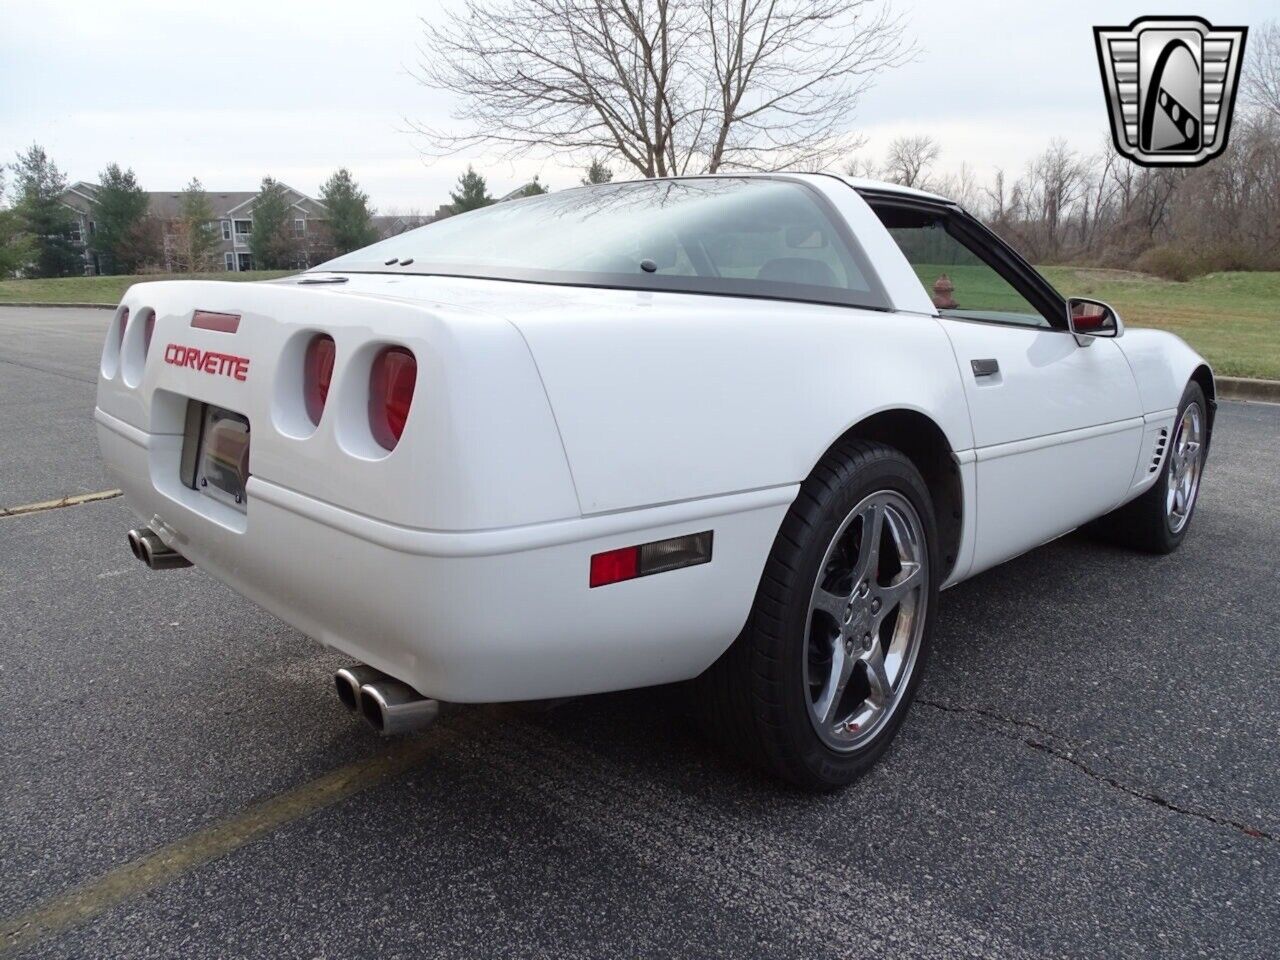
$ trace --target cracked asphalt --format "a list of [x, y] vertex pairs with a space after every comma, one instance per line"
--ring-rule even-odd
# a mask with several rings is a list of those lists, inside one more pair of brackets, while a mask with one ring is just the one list
[[[687, 718], [680, 689], [662, 689], [580, 699], [550, 709], [526, 705], [463, 709], [402, 746], [381, 742], [338, 707], [329, 679], [339, 660], [196, 570], [151, 575], [128, 554], [123, 535], [132, 520], [119, 498], [0, 519], [0, 930], [53, 902], [78, 915], [26, 940], [0, 938], [0, 953], [31, 957], [960, 957], [1277, 957], [1280, 942], [1280, 406], [1223, 403], [1193, 530], [1173, 557], [1140, 556], [1071, 535], [943, 594], [933, 657], [918, 700], [892, 750], [865, 779], [836, 796], [800, 796], [717, 754]], [[106, 489], [91, 424], [95, 368], [108, 312], [0, 308], [0, 508]], [[151, 884], [101, 900], [113, 870], [155, 862], [282, 796], [313, 795], [316, 782], [411, 749], [408, 768], [332, 800], [301, 807], [235, 845], [197, 857]]]

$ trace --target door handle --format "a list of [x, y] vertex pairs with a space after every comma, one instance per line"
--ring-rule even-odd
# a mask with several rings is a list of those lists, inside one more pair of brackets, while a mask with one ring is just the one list
[[999, 365], [997, 360], [993, 359], [972, 359], [971, 364], [972, 370], [975, 378], [982, 378], [992, 376], [999, 373]]

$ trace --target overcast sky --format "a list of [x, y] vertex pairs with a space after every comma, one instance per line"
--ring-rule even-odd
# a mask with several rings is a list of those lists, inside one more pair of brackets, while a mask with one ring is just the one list
[[[0, 163], [34, 141], [43, 145], [70, 179], [94, 179], [110, 160], [133, 168], [148, 190], [179, 189], [195, 174], [211, 189], [254, 190], [265, 173], [311, 194], [335, 167], [347, 165], [381, 209], [435, 209], [469, 159], [465, 156], [425, 163], [406, 122], [447, 123], [451, 101], [419, 85], [411, 75], [423, 29], [418, 19], [442, 16], [442, 4], [425, 0], [380, 0], [368, 3], [274, 0], [240, 3], [104, 0], [0, 0]], [[1199, 13], [1215, 23], [1254, 25], [1278, 14], [1272, 2], [1221, 2], [1169, 8], [1129, 2], [896, 0], [922, 50], [916, 62], [881, 77], [858, 109], [854, 126], [868, 137], [867, 156], [878, 156], [897, 133], [931, 132], [943, 145], [943, 167], [967, 163], [983, 177], [999, 165], [1015, 170], [1056, 136], [1092, 152], [1108, 133], [1091, 28], [1157, 13]], [[576, 184], [581, 172], [535, 156], [516, 165], [474, 158], [489, 178], [491, 192], [503, 193], [537, 173], [554, 189]]]

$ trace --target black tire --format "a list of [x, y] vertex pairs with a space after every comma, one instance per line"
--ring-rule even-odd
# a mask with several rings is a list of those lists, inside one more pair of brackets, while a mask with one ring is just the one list
[[[696, 681], [693, 687], [701, 717], [714, 738], [777, 776], [808, 790], [830, 790], [852, 782], [885, 752], [904, 719], [924, 669], [930, 647], [939, 576], [937, 529], [930, 494], [920, 473], [906, 455], [882, 443], [848, 439], [835, 446], [805, 480], [778, 533], [744, 631], [724, 655]], [[893, 689], [893, 701], [870, 742], [838, 751], [823, 740], [811, 715], [809, 676], [811, 601], [828, 549], [855, 507], [878, 496], [897, 494], [913, 507], [923, 533], [921, 545], [927, 560], [920, 589], [913, 594], [915, 604], [923, 597], [923, 629], [914, 642], [916, 652], [908, 673]]]
[[[1202, 388], [1194, 380], [1186, 388], [1179, 404], [1161, 471], [1155, 483], [1142, 495], [1090, 524], [1087, 530], [1093, 536], [1118, 545], [1155, 554], [1168, 554], [1175, 550], [1185, 538], [1193, 517], [1208, 448], [1209, 436], [1208, 406]], [[1188, 410], [1194, 404], [1198, 405], [1204, 432], [1199, 451], [1199, 472], [1185, 521], [1176, 529], [1171, 521], [1167, 504], [1170, 474], [1174, 468], [1178, 428]]]

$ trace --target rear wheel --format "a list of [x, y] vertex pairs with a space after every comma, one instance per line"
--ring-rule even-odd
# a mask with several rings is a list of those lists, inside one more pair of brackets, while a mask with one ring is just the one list
[[1107, 540], [1154, 553], [1170, 553], [1179, 546], [1186, 534], [1198, 497], [1208, 446], [1208, 408], [1202, 388], [1193, 381], [1186, 388], [1175, 418], [1171, 440], [1159, 478], [1144, 494], [1091, 525], [1091, 531]]
[[929, 493], [917, 469], [905, 455], [883, 444], [849, 440], [833, 450], [805, 482], [777, 537], [745, 632], [697, 684], [708, 723], [720, 738], [778, 775], [809, 789], [830, 789], [850, 782], [881, 755], [899, 728], [914, 693], [927, 655], [937, 591], [936, 530]]

